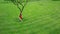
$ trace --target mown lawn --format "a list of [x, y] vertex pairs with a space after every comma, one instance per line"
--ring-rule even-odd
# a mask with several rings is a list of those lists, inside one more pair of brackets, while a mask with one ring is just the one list
[[37, 1], [33, 2], [29, 2], [26, 6], [23, 12], [23, 20], [21, 23], [18, 18], [19, 14], [20, 13], [18, 8], [14, 5], [11, 3], [0, 3], [0, 34], [60, 34], [60, 1]]

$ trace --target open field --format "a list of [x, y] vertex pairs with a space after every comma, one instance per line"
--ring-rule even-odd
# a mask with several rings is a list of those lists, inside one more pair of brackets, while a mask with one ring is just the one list
[[[20, 22], [18, 18], [19, 14], [20, 13], [18, 8], [14, 5], [11, 3], [0, 3], [0, 34], [60, 34], [60, 1], [37, 1], [33, 2], [29, 2], [26, 6], [23, 12], [23, 22]], [[0, 2], [1, 2], [1, 1], [0, 0]]]

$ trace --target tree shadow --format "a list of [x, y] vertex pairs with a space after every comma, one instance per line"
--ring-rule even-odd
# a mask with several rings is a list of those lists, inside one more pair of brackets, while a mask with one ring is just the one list
[[[13, 21], [16, 22], [21, 22], [19, 18], [14, 18]], [[22, 22], [23, 21], [24, 22], [28, 20], [29, 19], [23, 18]]]
[[[28, 2], [40, 1], [41, 0], [28, 0]], [[10, 0], [3, 0], [6, 1], [12, 1]], [[13, 0], [13, 1], [14, 1], [15, 0]]]
[[[0, 2], [2, 4], [12, 3], [12, 1], [10, 0], [5, 0], [2, 2]], [[28, 0], [28, 2], [32, 2], [39, 1], [41, 0]], [[14, 1], [15, 0], [13, 0], [13, 1]]]
[[60, 34], [60, 28], [56, 29], [55, 29], [48, 34]]
[[16, 22], [22, 22], [18, 19], [20, 18], [14, 18], [13, 21]]

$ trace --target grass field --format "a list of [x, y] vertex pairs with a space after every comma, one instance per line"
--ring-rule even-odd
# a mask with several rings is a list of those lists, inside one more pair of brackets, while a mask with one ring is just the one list
[[41, 1], [29, 2], [26, 6], [23, 12], [23, 22], [20, 22], [18, 18], [19, 14], [20, 13], [18, 8], [14, 5], [11, 3], [3, 3], [5, 2], [1, 3], [1, 0], [0, 1], [0, 34], [60, 34], [60, 1]]

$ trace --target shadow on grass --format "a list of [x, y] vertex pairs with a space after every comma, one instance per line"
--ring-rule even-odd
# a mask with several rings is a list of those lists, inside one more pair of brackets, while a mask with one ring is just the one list
[[[39, 0], [27, 0], [30, 1], [41, 1]], [[15, 1], [13, 0], [3, 0], [6, 1]]]
[[14, 18], [14, 21], [17, 22], [22, 22], [18, 19], [20, 18]]
[[[2, 3], [11, 3], [11, 0], [3, 0], [5, 1], [1, 2]], [[41, 0], [28, 0], [28, 2], [40, 1]], [[15, 0], [13, 0], [13, 1], [14, 1]]]
[[56, 29], [55, 29], [48, 34], [60, 34], [60, 28]]
[[[14, 18], [13, 20], [16, 22], [21, 22], [19, 18]], [[23, 21], [24, 22], [29, 20], [24, 18], [23, 18], [22, 22]]]

